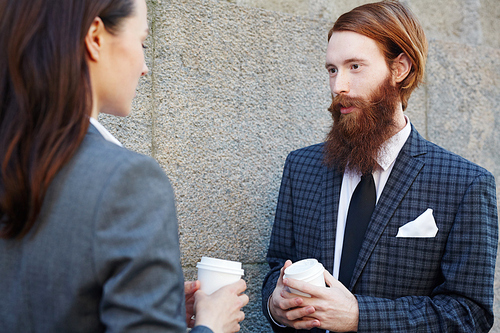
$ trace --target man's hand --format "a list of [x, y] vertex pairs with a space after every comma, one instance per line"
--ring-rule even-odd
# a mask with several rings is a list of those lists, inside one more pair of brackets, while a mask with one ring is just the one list
[[315, 311], [308, 314], [309, 320], [314, 317], [321, 323], [319, 327], [330, 331], [341, 332], [357, 331], [359, 316], [359, 309], [356, 297], [340, 282], [332, 276], [329, 272], [325, 270], [325, 280], [329, 288], [315, 286], [305, 282], [293, 279], [284, 279], [283, 285], [303, 292], [311, 295], [311, 298], [301, 298], [301, 306], [304, 308], [312, 307]]
[[283, 281], [284, 270], [293, 263], [289, 260], [287, 260], [281, 270], [279, 278], [276, 287], [271, 296], [268, 304], [271, 315], [276, 322], [298, 329], [309, 329], [320, 326], [320, 321], [309, 316], [315, 312], [314, 306], [304, 304], [304, 298], [301, 297], [288, 292], [285, 288]]

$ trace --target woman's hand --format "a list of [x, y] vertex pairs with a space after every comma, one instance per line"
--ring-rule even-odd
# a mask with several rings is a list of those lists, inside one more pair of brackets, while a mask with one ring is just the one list
[[200, 289], [200, 281], [196, 280], [197, 281], [186, 281], [184, 284], [185, 299], [186, 311], [186, 323], [187, 327], [192, 328], [194, 327], [195, 321], [193, 317], [194, 315], [195, 292]]
[[237, 282], [221, 288], [210, 295], [206, 295], [203, 291], [199, 290], [195, 293], [195, 300], [194, 304], [195, 316], [195, 325], [202, 325], [211, 328], [214, 333], [230, 333], [237, 332], [241, 329], [239, 324], [245, 317], [245, 313], [240, 309], [247, 304], [249, 300], [248, 295], [242, 294], [246, 289], [246, 282], [241, 279]]

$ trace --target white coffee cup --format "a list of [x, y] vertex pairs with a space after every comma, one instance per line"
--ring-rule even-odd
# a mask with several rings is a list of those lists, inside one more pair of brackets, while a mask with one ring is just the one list
[[244, 275], [244, 271], [240, 262], [226, 260], [207, 257], [202, 257], [200, 262], [197, 263], [198, 275], [198, 280], [200, 281], [201, 285], [200, 289], [209, 295], [224, 286], [237, 282]]
[[[324, 270], [325, 270], [322, 264], [315, 259], [304, 259], [294, 263], [290, 266], [286, 268], [284, 274], [284, 278], [290, 278], [303, 281], [317, 286], [325, 287]], [[311, 295], [301, 292], [292, 288], [289, 288], [292, 293], [302, 296], [307, 297], [311, 297]]]

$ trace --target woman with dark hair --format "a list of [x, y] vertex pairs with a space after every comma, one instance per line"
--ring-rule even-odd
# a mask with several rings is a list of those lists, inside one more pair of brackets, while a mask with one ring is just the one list
[[[147, 73], [142, 47], [148, 33], [146, 0], [0, 0], [0, 282], [0, 326], [4, 332], [136, 332], [185, 332], [192, 314], [196, 313], [193, 332], [236, 332], [244, 315], [240, 308], [248, 302], [243, 279], [208, 296], [197, 290], [199, 283], [183, 283], [173, 191], [166, 176], [153, 159], [127, 150], [96, 120], [100, 112], [123, 116], [129, 114], [139, 77]], [[185, 297], [190, 299], [189, 311], [185, 312]]]

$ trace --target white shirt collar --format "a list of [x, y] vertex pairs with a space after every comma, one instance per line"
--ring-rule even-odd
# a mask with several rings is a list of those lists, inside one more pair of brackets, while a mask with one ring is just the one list
[[90, 122], [98, 131], [104, 138], [104, 139], [117, 145], [121, 147], [122, 147], [122, 145], [109, 131], [94, 118], [90, 117]]
[[377, 158], [377, 162], [382, 169], [386, 171], [396, 159], [400, 151], [407, 140], [411, 132], [411, 127], [409, 118], [405, 115], [404, 115], [406, 122], [405, 127], [397, 133], [382, 144], [380, 151]]

